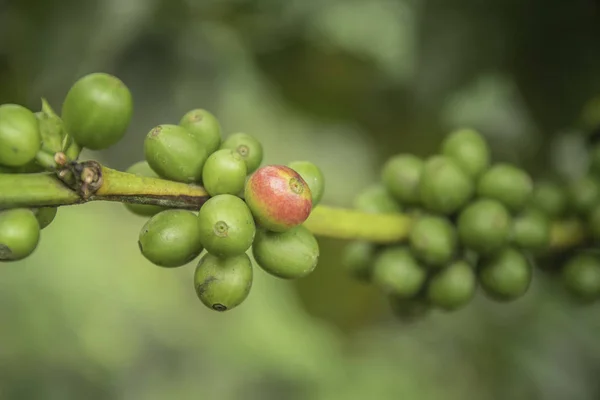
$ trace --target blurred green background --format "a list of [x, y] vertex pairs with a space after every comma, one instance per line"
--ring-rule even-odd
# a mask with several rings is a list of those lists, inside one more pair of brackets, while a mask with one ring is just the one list
[[[305, 158], [321, 166], [328, 182], [323, 203], [349, 207], [355, 193], [379, 178], [379, 168], [388, 156], [404, 151], [426, 156], [436, 151], [444, 134], [457, 125], [469, 125], [481, 130], [493, 146], [494, 157], [526, 167], [537, 179], [550, 173], [576, 175], [584, 167], [578, 121], [585, 102], [600, 92], [600, 2], [596, 0], [447, 1], [439, 0], [111, 0], [97, 1], [5, 0], [0, 3], [0, 102], [20, 103], [38, 111], [42, 95], [58, 110], [70, 85], [83, 74], [100, 71], [116, 74], [131, 88], [135, 102], [134, 120], [125, 140], [111, 150], [82, 154], [121, 170], [143, 158], [142, 141], [149, 130], [159, 123], [176, 123], [186, 111], [198, 107], [210, 109], [221, 120], [225, 134], [244, 130], [263, 141], [266, 163], [282, 163]], [[496, 304], [479, 295], [466, 309], [450, 314], [436, 312], [413, 325], [396, 321], [379, 293], [346, 277], [339, 263], [342, 241], [320, 239], [322, 256], [315, 274], [298, 282], [281, 281], [257, 271], [250, 298], [240, 307], [222, 315], [208, 310], [196, 299], [192, 284], [193, 264], [173, 271], [154, 267], [141, 257], [135, 241], [144, 219], [129, 214], [121, 204], [90, 204], [60, 209], [56, 221], [43, 232], [39, 248], [30, 259], [4, 266], [0, 272], [0, 399], [262, 399], [478, 399], [596, 399], [600, 397], [600, 308], [572, 306], [545, 276], [538, 275], [529, 294], [513, 304]]]

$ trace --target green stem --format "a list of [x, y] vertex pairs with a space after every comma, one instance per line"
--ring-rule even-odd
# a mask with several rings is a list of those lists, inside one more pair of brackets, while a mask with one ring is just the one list
[[[63, 206], [80, 204], [92, 201], [108, 201], [128, 203], [156, 205], [172, 208], [198, 210], [209, 197], [203, 187], [196, 185], [181, 183], [155, 178], [139, 176], [100, 166], [101, 184], [90, 197], [83, 196], [80, 192], [68, 186], [51, 173], [21, 174], [12, 174], [0, 173], [0, 209], [24, 207]], [[315, 234], [319, 236], [347, 240], [363, 240], [382, 244], [400, 242], [406, 239], [411, 227], [411, 218], [403, 214], [372, 214], [350, 209], [344, 209], [320, 205], [314, 209], [304, 225]], [[553, 224], [551, 238], [551, 249], [559, 249], [574, 246], [583, 241], [585, 232], [579, 221], [557, 221]]]
[[405, 239], [411, 227], [411, 218], [403, 214], [370, 214], [351, 209], [342, 209], [321, 205], [314, 208], [304, 225], [311, 231], [320, 236], [350, 240], [363, 240], [380, 243], [387, 243], [396, 242]]
[[102, 185], [92, 196], [85, 198], [77, 191], [67, 186], [52, 173], [20, 174], [0, 174], [0, 209], [24, 207], [62, 206], [81, 204], [92, 201], [112, 201], [116, 202], [157, 205], [172, 208], [178, 208], [198, 210], [209, 197], [203, 187], [154, 178], [142, 177], [102, 167]]

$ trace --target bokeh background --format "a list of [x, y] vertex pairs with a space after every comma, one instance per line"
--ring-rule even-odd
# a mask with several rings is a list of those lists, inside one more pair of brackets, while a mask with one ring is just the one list
[[[134, 120], [125, 140], [111, 150], [82, 154], [121, 170], [143, 158], [142, 143], [147, 132], [159, 123], [176, 123], [190, 108], [208, 108], [220, 118], [225, 134], [244, 130], [263, 141], [266, 164], [308, 159], [321, 166], [327, 180], [324, 203], [349, 207], [355, 194], [379, 178], [379, 170], [386, 158], [401, 151], [424, 155], [435, 153], [444, 134], [454, 127], [467, 125], [482, 130], [492, 145], [495, 159], [517, 163], [539, 178], [550, 172], [576, 176], [585, 166], [582, 113], [587, 102], [600, 92], [600, 2], [592, 0], [449, 1], [439, 0], [62, 0], [0, 0], [0, 102], [20, 103], [38, 111], [42, 95], [58, 110], [70, 85], [83, 74], [100, 71], [116, 74], [131, 88], [135, 102]], [[426, 319], [411, 324], [398, 321], [378, 292], [347, 277], [339, 262], [343, 241], [320, 239], [322, 256], [315, 274], [298, 282], [281, 281], [256, 270], [253, 290], [244, 305], [222, 315], [208, 310], [196, 299], [192, 284], [193, 264], [171, 271], [152, 266], [140, 255], [135, 241], [144, 219], [129, 214], [121, 204], [106, 203], [62, 208], [32, 257], [3, 267], [0, 273], [0, 400], [117, 399], [299, 399], [322, 400], [381, 399], [600, 399], [600, 308], [573, 306], [547, 277], [538, 274], [528, 295], [512, 304], [496, 304], [479, 294], [469, 306], [453, 314], [435, 312]]]

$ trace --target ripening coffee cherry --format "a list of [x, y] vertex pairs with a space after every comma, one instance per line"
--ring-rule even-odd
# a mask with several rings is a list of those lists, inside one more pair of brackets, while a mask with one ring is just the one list
[[320, 168], [313, 163], [308, 161], [295, 161], [288, 164], [287, 166], [291, 168], [299, 174], [309, 186], [312, 196], [312, 207], [314, 208], [321, 200], [324, 193], [325, 185], [325, 178]]
[[531, 198], [530, 203], [531, 206], [538, 209], [546, 214], [549, 218], [558, 218], [564, 215], [566, 211], [568, 202], [566, 190], [561, 185], [555, 182], [543, 181], [535, 184]]
[[532, 267], [523, 253], [516, 249], [508, 247], [490, 256], [481, 260], [479, 268], [479, 281], [486, 294], [492, 298], [499, 301], [510, 301], [519, 298], [525, 294], [529, 288], [532, 280]]
[[570, 207], [578, 214], [584, 216], [589, 214], [596, 205], [600, 203], [600, 183], [597, 178], [590, 175], [588, 175], [570, 183], [567, 189], [569, 202]]
[[312, 209], [312, 195], [308, 185], [297, 172], [288, 167], [279, 165], [270, 165], [261, 168], [251, 175], [246, 183], [244, 197], [257, 223], [265, 229], [277, 232], [283, 232], [303, 223], [308, 217]]
[[29, 163], [34, 160], [37, 153], [41, 147], [41, 136], [37, 119], [34, 113], [22, 106], [15, 104], [4, 104], [0, 106], [0, 165], [8, 167], [20, 167]]
[[167, 179], [187, 183], [201, 182], [203, 168], [208, 156], [207, 152], [191, 133], [181, 126], [168, 124], [164, 124], [154, 127], [147, 135], [144, 142], [144, 150], [145, 158], [151, 168], [160, 176]]
[[568, 291], [579, 299], [585, 301], [592, 301], [600, 298], [600, 261], [597, 256], [589, 254], [581, 253], [571, 258], [565, 265], [562, 272], [562, 280]]
[[432, 212], [449, 215], [454, 213], [461, 209], [472, 197], [474, 190], [474, 186], [470, 177], [453, 160], [445, 156], [437, 155], [431, 157], [426, 161], [421, 178], [420, 187], [420, 200], [425, 209]]
[[342, 265], [346, 270], [349, 275], [358, 280], [368, 282], [371, 278], [373, 266], [373, 262], [376, 252], [376, 246], [372, 243], [364, 241], [353, 241], [348, 243], [344, 249], [342, 257]]
[[16, 261], [21, 260], [31, 255], [37, 247], [40, 239], [40, 226], [33, 212], [29, 209], [19, 208], [0, 211], [0, 261]]
[[441, 309], [448, 311], [456, 310], [464, 306], [472, 300], [475, 294], [477, 283], [476, 275], [472, 266], [464, 261], [456, 261], [435, 274], [427, 284], [427, 298], [431, 304]]
[[258, 230], [252, 247], [253, 254], [257, 263], [263, 270], [271, 275], [284, 279], [296, 279], [305, 277], [314, 271], [317, 265], [320, 253], [318, 243], [314, 235], [304, 226], [300, 225], [285, 232], [273, 232], [262, 229]]
[[244, 253], [249, 249], [253, 242], [256, 230], [255, 223], [251, 213], [246, 203], [237, 196], [226, 194], [222, 194], [211, 198], [203, 204], [198, 214], [198, 223], [200, 234], [200, 240], [206, 250], [213, 255], [221, 257], [227, 257], [239, 255]]
[[43, 229], [50, 225], [54, 220], [57, 213], [57, 207], [41, 207], [43, 208], [32, 209], [35, 215], [41, 229]]
[[418, 262], [411, 253], [410, 249], [404, 246], [391, 246], [381, 251], [374, 260], [372, 279], [373, 283], [385, 293], [396, 297], [407, 298], [413, 297], [420, 291], [424, 284], [427, 276], [426, 270]]
[[428, 215], [424, 215], [417, 218], [412, 227], [409, 236], [410, 247], [416, 258], [428, 266], [441, 267], [450, 261], [455, 254], [457, 247], [457, 235], [453, 224], [446, 218]]
[[405, 205], [417, 205], [420, 201], [419, 187], [424, 166], [424, 161], [415, 155], [402, 153], [392, 157], [384, 164], [381, 174], [381, 179], [387, 190], [396, 200]]
[[467, 248], [479, 254], [489, 254], [501, 248], [508, 242], [512, 220], [508, 211], [499, 201], [490, 199], [478, 199], [471, 203], [463, 210], [459, 216], [457, 224], [458, 235], [463, 245]]
[[253, 282], [253, 270], [251, 261], [246, 254], [241, 254], [233, 257], [221, 258], [208, 253], [201, 257], [195, 270], [194, 277], [194, 286], [196, 294], [204, 305], [213, 310], [220, 312], [228, 311], [240, 305], [249, 295]]
[[388, 299], [391, 310], [394, 316], [404, 323], [411, 323], [417, 321], [425, 317], [430, 312], [431, 308], [427, 301], [421, 298], [408, 298], [393, 296], [389, 296]]
[[207, 154], [211, 154], [219, 149], [221, 142], [221, 127], [219, 122], [213, 114], [204, 109], [194, 109], [187, 112], [180, 120], [179, 125], [187, 129], [199, 142]]
[[174, 209], [170, 209], [161, 212], [155, 215], [148, 220], [140, 231], [138, 244], [142, 255], [148, 260], [157, 266], [170, 268], [179, 267], [189, 263], [199, 255], [203, 249], [200, 239], [200, 232], [198, 228], [197, 219], [196, 215], [192, 211]]
[[533, 191], [533, 183], [532, 179], [525, 171], [507, 163], [499, 163], [492, 166], [484, 172], [479, 181], [477, 187], [477, 194], [481, 197], [497, 200], [504, 204], [510, 211], [517, 212], [521, 210], [530, 199]]
[[76, 81], [67, 94], [62, 106], [62, 119], [66, 130], [78, 144], [92, 150], [101, 150], [113, 146], [124, 137], [129, 126], [133, 111], [133, 99], [128, 87], [117, 77], [104, 73], [91, 73]]
[[224, 149], [216, 151], [209, 156], [204, 165], [202, 176], [202, 180], [204, 187], [211, 197], [221, 194], [227, 194], [236, 195], [243, 191], [246, 180], [247, 170], [246, 164], [240, 154], [233, 150], [229, 149]]
[[356, 209], [363, 212], [379, 214], [392, 213], [398, 213], [402, 211], [402, 208], [396, 200], [394, 199], [383, 185], [377, 183], [369, 186], [365, 189], [358, 193], [354, 200], [353, 204]]
[[254, 137], [246, 133], [239, 132], [231, 135], [221, 144], [220, 149], [231, 149], [237, 151], [242, 157], [246, 163], [248, 175], [258, 169], [263, 159], [263, 148], [261, 143]]
[[[155, 215], [160, 212], [165, 210], [167, 208], [161, 206], [140, 204], [123, 203], [128, 210], [134, 214], [145, 217], [150, 217]], [[128, 173], [133, 174], [138, 176], [154, 178], [159, 178], [158, 174], [151, 169], [149, 165], [146, 161], [139, 161], [130, 166], [126, 171]]]
[[547, 216], [541, 211], [535, 209], [531, 209], [522, 213], [513, 219], [511, 230], [511, 242], [516, 246], [524, 250], [528, 250], [536, 252], [546, 249], [550, 242], [551, 226], [551, 222]]
[[474, 130], [465, 128], [456, 130], [450, 133], [445, 139], [442, 144], [442, 153], [446, 156], [452, 159], [466, 172], [473, 178], [479, 177], [490, 165], [490, 150], [485, 140], [481, 134]]

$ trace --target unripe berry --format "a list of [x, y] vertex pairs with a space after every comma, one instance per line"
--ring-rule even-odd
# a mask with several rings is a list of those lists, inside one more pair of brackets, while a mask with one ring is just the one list
[[530, 199], [533, 191], [533, 182], [531, 177], [524, 171], [512, 165], [505, 163], [500, 163], [493, 166], [482, 175], [478, 183], [477, 190], [477, 194], [482, 197], [498, 200], [508, 208], [511, 212], [517, 212], [521, 210]]
[[240, 305], [249, 295], [253, 282], [253, 269], [249, 257], [245, 254], [224, 258], [207, 253], [199, 261], [194, 273], [194, 286], [196, 294], [203, 304], [210, 309], [220, 312], [228, 311]]
[[202, 173], [208, 154], [202, 146], [187, 129], [177, 125], [168, 124], [164, 124], [154, 127], [147, 135], [144, 142], [144, 152], [145, 158], [149, 165], [160, 177], [176, 181], [188, 183], [200, 182], [202, 178]]
[[417, 156], [410, 154], [399, 154], [387, 160], [382, 169], [381, 176], [381, 180], [390, 194], [399, 202], [406, 205], [417, 205], [420, 201], [419, 186], [424, 166], [424, 162]]
[[41, 136], [37, 119], [34, 113], [22, 106], [14, 104], [4, 104], [0, 106], [0, 165], [8, 167], [21, 167], [26, 165], [32, 161], [41, 147]]
[[20, 208], [5, 210], [0, 212], [0, 261], [16, 261], [21, 260], [31, 255], [37, 247], [40, 239], [40, 226], [33, 212], [28, 209]]
[[240, 132], [231, 135], [224, 140], [220, 147], [222, 149], [230, 149], [234, 150], [240, 154], [246, 163], [248, 174], [253, 172], [261, 165], [263, 158], [263, 148], [260, 142], [252, 136], [246, 133]]
[[453, 214], [462, 208], [469, 200], [472, 196], [474, 191], [474, 186], [471, 178], [450, 158], [445, 156], [437, 155], [427, 160], [421, 177], [420, 188], [420, 197], [422, 205], [429, 211], [447, 215]]
[[459, 216], [457, 226], [459, 238], [464, 246], [480, 254], [487, 254], [492, 253], [499, 249], [507, 243], [509, 237], [511, 224], [511, 218], [509, 213], [505, 207], [498, 201], [489, 199], [479, 199], [470, 204], [463, 210]]
[[447, 311], [457, 310], [467, 304], [474, 296], [477, 285], [476, 275], [473, 268], [466, 261], [456, 261], [435, 274], [428, 283], [427, 288], [427, 297], [431, 304]]
[[321, 200], [324, 193], [325, 183], [325, 179], [323, 173], [320, 168], [313, 163], [308, 161], [295, 161], [288, 164], [288, 166], [297, 172], [305, 181], [309, 186], [312, 196], [312, 207], [315, 207]]
[[415, 257], [424, 263], [430, 266], [441, 267], [450, 261], [456, 252], [457, 244], [457, 235], [454, 227], [448, 219], [441, 217], [425, 215], [417, 218], [411, 229], [409, 236], [409, 243]]
[[475, 179], [479, 176], [488, 168], [490, 162], [490, 150], [484, 138], [477, 131], [470, 129], [460, 129], [454, 131], [448, 135], [442, 144], [442, 153], [451, 158], [466, 172]]
[[413, 256], [408, 248], [403, 246], [394, 246], [385, 249], [379, 253], [374, 262], [372, 279], [374, 284], [382, 290], [385, 294], [397, 297], [406, 298], [410, 298], [416, 295], [421, 289], [426, 279], [427, 275], [426, 271], [417, 261]]
[[378, 183], [376, 183], [369, 186], [357, 194], [353, 202], [353, 206], [360, 211], [368, 213], [382, 214], [389, 213], [398, 213], [402, 211], [402, 208], [398, 202], [391, 195], [385, 187]]
[[62, 117], [66, 131], [72, 136], [79, 145], [94, 150], [105, 149], [115, 144], [123, 138], [130, 123], [133, 110], [133, 102], [131, 93], [125, 84], [116, 77], [103, 73], [93, 73], [80, 78], [71, 88], [67, 94], [62, 107]]
[[582, 253], [571, 258], [564, 267], [562, 273], [562, 277], [564, 284], [568, 291], [579, 299], [585, 301], [592, 301], [600, 298], [600, 261], [597, 256], [589, 254]]
[[312, 207], [312, 195], [308, 185], [297, 172], [287, 166], [275, 165], [270, 165], [258, 169], [248, 180], [245, 187], [245, 200], [258, 224], [269, 231], [283, 232], [303, 223], [309, 217]]
[[284, 232], [273, 232], [262, 229], [257, 231], [255, 239], [252, 247], [254, 257], [259, 266], [266, 272], [274, 276], [284, 279], [296, 279], [305, 277], [314, 271], [317, 265], [320, 253], [318, 243], [315, 237], [308, 229], [303, 226], [298, 226]]
[[532, 278], [532, 267], [526, 258], [523, 253], [513, 248], [508, 247], [500, 251], [489, 257], [484, 258], [480, 261], [479, 270], [479, 279], [482, 287], [487, 295], [498, 301], [510, 301], [515, 300], [523, 296], [529, 288]]
[[221, 144], [221, 127], [219, 122], [215, 116], [207, 110], [201, 109], [195, 109], [187, 112], [180, 120], [179, 125], [187, 129], [198, 141], [207, 154], [211, 154], [217, 150]]

